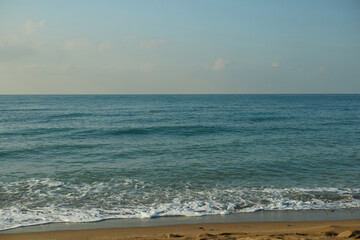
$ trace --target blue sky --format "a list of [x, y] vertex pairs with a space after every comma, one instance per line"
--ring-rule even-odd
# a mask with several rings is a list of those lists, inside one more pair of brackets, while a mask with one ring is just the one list
[[264, 93], [360, 93], [360, 1], [305, 0], [299, 1], [252, 1], [230, 0], [222, 1], [202, 0], [184, 1], [168, 0], [154, 1], [150, 0], [106, 1], [34, 1], [0, 0], [0, 94], [41, 94], [126, 93]]

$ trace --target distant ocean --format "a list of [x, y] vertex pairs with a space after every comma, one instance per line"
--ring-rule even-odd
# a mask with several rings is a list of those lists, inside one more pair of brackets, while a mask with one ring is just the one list
[[343, 209], [360, 207], [360, 95], [1, 95], [0, 102], [0, 230], [52, 222], [83, 222], [122, 218], [146, 218], [168, 216], [197, 216], [227, 214], [258, 211], [320, 209]]

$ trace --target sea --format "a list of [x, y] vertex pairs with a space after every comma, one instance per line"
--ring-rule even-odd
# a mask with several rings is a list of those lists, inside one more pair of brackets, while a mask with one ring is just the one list
[[133, 219], [175, 216], [187, 216], [191, 217], [234, 214], [246, 212], [321, 209], [335, 210], [360, 208], [360, 95], [349, 95], [0, 95], [0, 230], [49, 223], [93, 222], [109, 219]]

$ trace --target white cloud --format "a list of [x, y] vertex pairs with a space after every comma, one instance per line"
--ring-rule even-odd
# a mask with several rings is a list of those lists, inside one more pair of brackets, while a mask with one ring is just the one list
[[64, 45], [64, 49], [67, 50], [71, 50], [85, 48], [89, 46], [90, 44], [89, 40], [86, 38], [80, 38], [78, 39], [74, 39], [66, 41]]
[[30, 34], [34, 32], [42, 29], [43, 27], [44, 29], [45, 24], [45, 20], [43, 20], [37, 24], [34, 23], [30, 20], [29, 20], [25, 23], [24, 28], [25, 28], [25, 32], [26, 34]]
[[146, 48], [150, 49], [151, 48], [155, 48], [160, 46], [166, 43], [166, 40], [152, 40], [148, 41], [143, 41], [141, 42], [141, 46], [142, 48]]
[[15, 46], [21, 44], [23, 41], [16, 35], [10, 35], [4, 38], [0, 39], [0, 48], [4, 48], [10, 46]]
[[272, 67], [276, 68], [279, 67], [279, 63], [277, 62], [273, 62], [272, 65]]
[[106, 41], [104, 42], [100, 44], [99, 44], [98, 48], [100, 53], [103, 53], [109, 50], [110, 48], [111, 50], [112, 44], [108, 41]]
[[29, 56], [37, 53], [46, 46], [45, 42], [43, 41], [38, 41], [32, 40], [27, 38], [22, 35], [16, 35], [12, 35], [4, 36], [0, 36], [0, 60], [3, 59], [7, 60], [14, 59], [20, 59], [18, 58]]
[[218, 58], [215, 62], [212, 69], [215, 71], [219, 71], [223, 70], [228, 63], [228, 61], [226, 61], [222, 58]]
[[5, 37], [0, 37], [0, 48], [17, 47], [23, 47], [34, 49], [38, 49], [45, 45], [45, 42], [43, 41], [37, 41], [29, 40], [28, 38], [19, 36], [20, 35], [11, 34], [13, 35], [3, 36]]
[[37, 24], [35, 24], [29, 20], [24, 24], [24, 32], [17, 32], [16, 34], [4, 35], [0, 35], [0, 52], [1, 58], [7, 58], [14, 57], [27, 56], [34, 53], [42, 48], [46, 45], [46, 42], [42, 40], [36, 40], [28, 35], [43, 28], [45, 24], [45, 20], [43, 20]]

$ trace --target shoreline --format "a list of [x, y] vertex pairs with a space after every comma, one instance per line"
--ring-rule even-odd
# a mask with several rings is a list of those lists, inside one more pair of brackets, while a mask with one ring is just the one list
[[287, 222], [291, 223], [298, 222], [312, 222], [337, 221], [360, 220], [360, 208], [353, 208], [351, 209], [327, 210], [285, 210], [259, 211], [248, 213], [242, 213], [223, 215], [213, 215], [196, 217], [176, 216], [169, 216], [152, 218], [136, 219], [114, 219], [102, 220], [93, 222], [49, 223], [27, 226], [18, 227], [0, 231], [0, 235], [11, 234], [33, 233], [61, 231], [72, 231], [102, 229], [114, 229], [137, 228], [166, 227], [195, 224], [221, 224], [244, 223], [270, 223]]
[[118, 228], [75, 230], [10, 234], [0, 234], [0, 240], [11, 240], [20, 239], [27, 240], [34, 239], [41, 240], [50, 239], [54, 240], [61, 239], [76, 239], [83, 240], [100, 239], [104, 240], [117, 239], [196, 239], [200, 240], [221, 239], [272, 239], [270, 240], [280, 239], [356, 239], [360, 238], [360, 220], [339, 220], [337, 221], [318, 221], [296, 222], [255, 222], [223, 223], [191, 224], [168, 226], [144, 227]]

